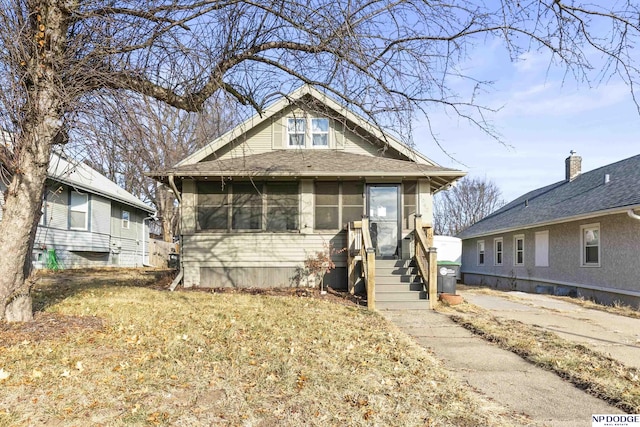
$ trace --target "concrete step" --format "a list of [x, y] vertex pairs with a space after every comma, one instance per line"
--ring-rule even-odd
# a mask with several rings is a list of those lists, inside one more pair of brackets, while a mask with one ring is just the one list
[[379, 310], [429, 310], [429, 300], [420, 299], [422, 300], [408, 301], [380, 301], [376, 300], [376, 309]]
[[378, 267], [387, 268], [400, 268], [415, 267], [415, 261], [411, 259], [406, 260], [376, 260], [375, 262], [376, 270]]
[[426, 299], [426, 293], [419, 291], [386, 291], [378, 292], [376, 289], [376, 302], [381, 301], [411, 301], [415, 300]]
[[424, 287], [421, 282], [405, 283], [381, 283], [377, 282], [375, 288], [377, 292], [385, 292], [408, 291], [423, 291]]

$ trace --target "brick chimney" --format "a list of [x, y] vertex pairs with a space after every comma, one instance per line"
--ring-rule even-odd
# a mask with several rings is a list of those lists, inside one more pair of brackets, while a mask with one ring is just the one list
[[570, 152], [570, 156], [565, 159], [565, 177], [567, 182], [573, 181], [576, 177], [580, 175], [581, 171], [581, 162], [582, 158], [579, 156], [577, 156], [575, 151], [571, 150]]

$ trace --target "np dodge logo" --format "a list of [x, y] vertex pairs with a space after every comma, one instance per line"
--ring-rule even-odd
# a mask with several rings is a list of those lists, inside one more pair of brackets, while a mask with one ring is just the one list
[[592, 415], [592, 427], [640, 427], [640, 414], [623, 414], [617, 415], [599, 414], [597, 415]]

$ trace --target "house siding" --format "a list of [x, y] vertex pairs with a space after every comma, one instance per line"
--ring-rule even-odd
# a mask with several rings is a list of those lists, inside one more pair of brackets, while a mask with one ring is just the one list
[[[183, 267], [185, 272], [184, 281], [185, 287], [199, 286], [204, 287], [281, 287], [292, 286], [297, 269], [303, 266], [305, 259], [324, 249], [329, 243], [338, 250], [346, 246], [346, 232], [319, 234], [281, 233], [208, 233], [202, 232], [182, 236]], [[346, 255], [338, 254], [333, 257], [337, 269], [345, 270], [346, 262]], [[346, 271], [344, 275], [337, 275], [333, 285], [346, 288]]]
[[[640, 242], [640, 222], [621, 213], [569, 222], [464, 240], [462, 267], [465, 283], [472, 285], [486, 285], [499, 288], [535, 292], [571, 293], [609, 303], [616, 301], [623, 301], [635, 306], [640, 304], [640, 253], [638, 249]], [[600, 227], [600, 267], [581, 266], [581, 225], [598, 223]], [[548, 267], [535, 266], [535, 232], [548, 231]], [[524, 266], [514, 266], [514, 235], [523, 234], [525, 239]], [[497, 237], [504, 238], [503, 266], [494, 266], [494, 254], [491, 243]], [[477, 240], [486, 240], [485, 266], [477, 266]]]
[[[112, 266], [137, 267], [142, 266], [142, 223], [146, 213], [134, 207], [123, 205], [97, 194], [89, 194], [88, 230], [70, 230], [69, 225], [69, 197], [71, 189], [63, 184], [55, 183], [47, 187], [43, 221], [37, 228], [33, 254], [34, 266], [38, 268], [46, 268], [48, 252], [55, 251], [60, 268], [78, 268]], [[121, 228], [121, 209], [130, 211], [130, 226], [128, 230]]]

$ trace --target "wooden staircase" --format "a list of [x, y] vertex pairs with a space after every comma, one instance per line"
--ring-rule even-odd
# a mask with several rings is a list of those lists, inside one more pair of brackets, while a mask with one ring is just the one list
[[429, 309], [429, 303], [427, 293], [425, 290], [422, 279], [418, 274], [418, 269], [414, 260], [375, 260], [375, 271], [376, 283], [375, 290], [376, 308], [381, 309]]

